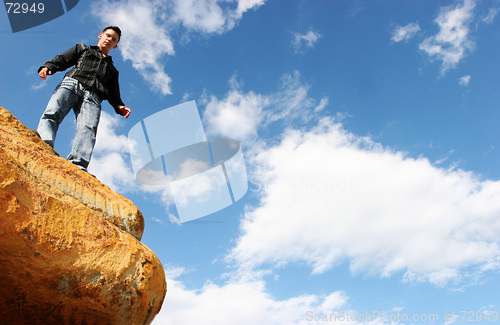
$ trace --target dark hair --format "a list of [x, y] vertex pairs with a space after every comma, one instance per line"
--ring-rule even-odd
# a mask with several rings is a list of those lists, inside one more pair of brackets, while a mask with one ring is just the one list
[[119, 27], [115, 26], [109, 26], [105, 28], [104, 28], [102, 32], [104, 33], [106, 30], [110, 29], [116, 32], [119, 36], [118, 42], [116, 43], [118, 43], [121, 37], [121, 29]]

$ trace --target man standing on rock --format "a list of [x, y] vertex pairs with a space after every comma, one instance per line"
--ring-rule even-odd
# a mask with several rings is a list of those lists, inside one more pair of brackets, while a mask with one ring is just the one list
[[39, 77], [45, 80], [47, 75], [51, 75], [58, 71], [63, 71], [70, 67], [75, 66], [72, 70], [66, 73], [64, 79], [56, 88], [40, 120], [37, 130], [41, 138], [53, 148], [57, 131], [60, 123], [72, 108], [76, 118], [76, 133], [71, 152], [66, 159], [86, 171], [91, 158], [96, 138], [96, 134], [101, 112], [101, 101], [108, 100], [118, 114], [128, 118], [131, 110], [121, 101], [118, 78], [118, 72], [113, 63], [112, 58], [108, 54], [111, 50], [116, 48], [121, 36], [121, 30], [115, 26], [108, 26], [98, 36], [99, 40], [97, 46], [88, 46], [81, 43], [48, 61], [38, 69]]

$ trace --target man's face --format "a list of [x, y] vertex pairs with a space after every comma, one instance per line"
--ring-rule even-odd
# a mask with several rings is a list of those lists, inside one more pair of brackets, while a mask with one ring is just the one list
[[98, 35], [99, 39], [98, 46], [104, 54], [108, 54], [111, 49], [115, 49], [119, 40], [119, 36], [115, 31], [111, 29], [108, 29]]

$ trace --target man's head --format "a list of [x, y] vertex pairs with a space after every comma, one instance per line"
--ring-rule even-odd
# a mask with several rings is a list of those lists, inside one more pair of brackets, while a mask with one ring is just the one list
[[103, 32], [98, 35], [99, 39], [98, 46], [103, 54], [107, 55], [111, 49], [115, 49], [116, 48], [121, 36], [121, 29], [116, 26], [109, 26], [105, 28], [101, 31]]

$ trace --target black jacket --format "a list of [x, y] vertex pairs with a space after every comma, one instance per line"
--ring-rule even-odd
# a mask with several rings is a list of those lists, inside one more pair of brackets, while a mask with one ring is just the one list
[[44, 66], [54, 73], [58, 71], [63, 71], [72, 66], [76, 66], [65, 74], [67, 76], [76, 79], [82, 84], [84, 88], [94, 91], [102, 100], [108, 100], [118, 114], [122, 115], [118, 107], [125, 106], [120, 96], [119, 84], [118, 80], [119, 74], [118, 70], [114, 66], [111, 56], [107, 56], [103, 57], [102, 53], [97, 46], [88, 46], [82, 43], [80, 43], [65, 52], [48, 61], [37, 70], [40, 71]]

